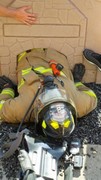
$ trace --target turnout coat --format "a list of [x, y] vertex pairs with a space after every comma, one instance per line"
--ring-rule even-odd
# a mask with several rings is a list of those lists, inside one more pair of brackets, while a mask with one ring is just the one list
[[[14, 91], [11, 89], [5, 89], [1, 92], [0, 97], [0, 117], [1, 121], [4, 121], [12, 123], [18, 123], [21, 121], [25, 114], [31, 102], [35, 95], [38, 88], [39, 88], [40, 84], [41, 77], [32, 70], [34, 69], [38, 70], [47, 75], [52, 75], [52, 71], [49, 65], [49, 60], [54, 60], [63, 65], [64, 67], [62, 71], [64, 73], [59, 76], [64, 83], [64, 88], [66, 92], [69, 101], [75, 109], [77, 118], [79, 118], [83, 116], [88, 114], [90, 112], [95, 108], [97, 104], [97, 100], [96, 96], [93, 91], [82, 84], [81, 82], [75, 83], [70, 69], [69, 66], [67, 57], [63, 54], [53, 49], [49, 48], [43, 49], [45, 48], [38, 48], [30, 50], [29, 50], [18, 55], [17, 58], [17, 65], [18, 87], [18, 92], [20, 94], [16, 97], [14, 97]], [[36, 102], [36, 100], [32, 107], [25, 120], [26, 122], [30, 118], [31, 121], [34, 121], [35, 116]], [[55, 79], [55, 83], [57, 84], [60, 89], [61, 85], [59, 81]]]

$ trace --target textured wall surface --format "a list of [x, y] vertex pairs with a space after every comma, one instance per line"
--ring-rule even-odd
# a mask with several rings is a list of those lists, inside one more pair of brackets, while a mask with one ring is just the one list
[[90, 64], [83, 58], [82, 53], [85, 47], [95, 50], [99, 52], [101, 51], [100, 46], [98, 46], [98, 42], [100, 44], [101, 39], [100, 36], [101, 32], [100, 28], [101, 10], [101, 1], [99, 0], [52, 0], [4, 0], [6, 1], [1, 0], [0, 3], [6, 6], [16, 7], [20, 7], [24, 5], [31, 5], [33, 12], [37, 13], [38, 17], [36, 24], [29, 26], [23, 24], [10, 18], [6, 18], [0, 17], [0, 75], [4, 74], [12, 79], [16, 82], [17, 81], [16, 76], [16, 56], [23, 51], [32, 48], [42, 47], [47, 48], [49, 47], [54, 48], [63, 53], [68, 57], [69, 64], [71, 69], [72, 69], [75, 63], [84, 63], [86, 67], [86, 72], [84, 78], [84, 82], [93, 82], [101, 83], [101, 72], [95, 66]]

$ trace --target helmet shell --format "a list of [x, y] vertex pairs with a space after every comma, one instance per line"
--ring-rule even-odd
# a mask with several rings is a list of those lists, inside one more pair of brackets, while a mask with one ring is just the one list
[[75, 127], [75, 125], [73, 116], [71, 112], [68, 108], [67, 104], [63, 102], [57, 102], [50, 104], [47, 109], [45, 109], [42, 119], [42, 125], [41, 123], [43, 130], [44, 134], [53, 138], [59, 139], [66, 138], [71, 134]]
[[[70, 100], [67, 98], [66, 91], [62, 89], [59, 89], [55, 87], [56, 88], [50, 89], [46, 89], [39, 95], [37, 99], [37, 103], [36, 116], [37, 122], [41, 123], [42, 126], [43, 119], [44, 120], [46, 124], [46, 128], [44, 128], [42, 127], [44, 134], [55, 138], [65, 138], [69, 136], [74, 129], [75, 125], [76, 117], [76, 112], [74, 107], [70, 104]], [[68, 112], [69, 112], [70, 124], [69, 128], [64, 127], [63, 125], [59, 125], [59, 128], [57, 130], [55, 129], [51, 126], [50, 127], [49, 120], [47, 122], [44, 115], [49, 111], [49, 108], [51, 104], [55, 104], [53, 103], [64, 103], [66, 107]]]

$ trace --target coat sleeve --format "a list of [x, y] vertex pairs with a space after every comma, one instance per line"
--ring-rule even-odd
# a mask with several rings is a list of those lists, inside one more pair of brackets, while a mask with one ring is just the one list
[[[17, 97], [13, 99], [11, 98], [5, 101], [5, 103], [3, 105], [2, 109], [0, 111], [0, 118], [4, 121], [11, 123], [17, 123], [21, 122], [21, 121], [23, 118], [31, 103], [34, 96], [34, 94], [30, 92], [27, 91], [23, 94], [22, 94]], [[28, 115], [25, 120], [25, 121], [29, 121], [28, 120], [29, 115]]]
[[[0, 103], [2, 104], [0, 110], [0, 119], [7, 122], [12, 123], [17, 123], [21, 122], [21, 121], [29, 107], [34, 97], [39, 86], [39, 79], [37, 75], [32, 71], [29, 71], [31, 72], [23, 76], [24, 82], [20, 87], [19, 90], [19, 96], [14, 98], [9, 94], [10, 95], [0, 93]], [[30, 111], [28, 115], [25, 120], [25, 121], [29, 121], [28, 120], [30, 116]], [[34, 111], [34, 104], [33, 107], [32, 111]], [[34, 112], [33, 114], [33, 120], [34, 118]]]
[[93, 90], [90, 89], [84, 85], [80, 82], [75, 84], [76, 86], [76, 92], [74, 100], [75, 98], [75, 106], [76, 104], [78, 118], [86, 115], [96, 108], [97, 104], [97, 97]]

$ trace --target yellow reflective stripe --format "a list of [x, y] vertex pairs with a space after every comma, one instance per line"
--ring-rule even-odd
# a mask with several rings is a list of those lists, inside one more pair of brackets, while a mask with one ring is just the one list
[[52, 69], [50, 68], [38, 67], [39, 68], [34, 68], [34, 70], [39, 71], [41, 73], [45, 73], [49, 72], [52, 73]]
[[18, 63], [26, 54], [26, 52], [24, 52], [20, 54], [18, 56]]
[[64, 76], [65, 77], [67, 76], [61, 71], [60, 70], [60, 75]]
[[18, 91], [21, 87], [22, 86], [23, 86], [25, 82], [24, 79], [21, 79], [21, 81], [19, 85], [18, 86]]
[[37, 71], [41, 71], [45, 70], [45, 68], [41, 66], [33, 69]]
[[[51, 68], [46, 68], [41, 66], [33, 69], [37, 71], [38, 71], [43, 74], [49, 72], [52, 74], [53, 74], [53, 72]], [[60, 75], [67, 77], [65, 75], [61, 70]]]
[[89, 95], [90, 96], [97, 98], [96, 94], [91, 90], [87, 90], [89, 91], [82, 91], [85, 93]]
[[[33, 69], [36, 71], [38, 71], [43, 74], [49, 72], [53, 74], [52, 69], [50, 68], [38, 67]], [[22, 76], [25, 76], [23, 75], [29, 74], [32, 69], [32, 67], [29, 67], [29, 68], [22, 70]], [[22, 79], [20, 84], [18, 85], [18, 89], [24, 84], [24, 80]], [[64, 76], [66, 75], [62, 72], [60, 72], [60, 75]]]
[[68, 128], [69, 126], [71, 121], [69, 120], [68, 120], [63, 123], [65, 128]]
[[58, 129], [59, 127], [59, 123], [53, 120], [51, 120], [50, 124], [54, 129]]
[[6, 101], [2, 100], [0, 102], [0, 111], [2, 109], [3, 105], [5, 102]]
[[46, 124], [44, 120], [43, 119], [42, 126], [45, 130], [46, 128]]
[[[49, 72], [52, 74], [53, 74], [52, 69], [50, 68], [38, 67], [33, 69], [36, 71], [38, 71], [43, 74]], [[31, 66], [30, 68], [29, 68], [22, 70], [22, 76], [26, 75], [26, 74], [30, 73], [30, 72], [32, 68]], [[65, 76], [65, 75], [61, 70], [60, 75]]]
[[2, 90], [1, 94], [6, 95], [10, 95], [13, 99], [15, 95], [15, 94], [13, 89], [7, 88], [6, 88]]
[[22, 76], [27, 74], [31, 71], [32, 67], [22, 70]]
[[78, 82], [74, 84], [76, 85], [74, 86], [78, 87], [81, 86], [85, 86], [80, 82]]
[[[91, 90], [83, 90], [85, 91], [81, 91], [93, 97], [97, 98], [96, 94]], [[76, 87], [83, 86], [85, 86], [80, 82], [76, 83], [75, 82]]]

